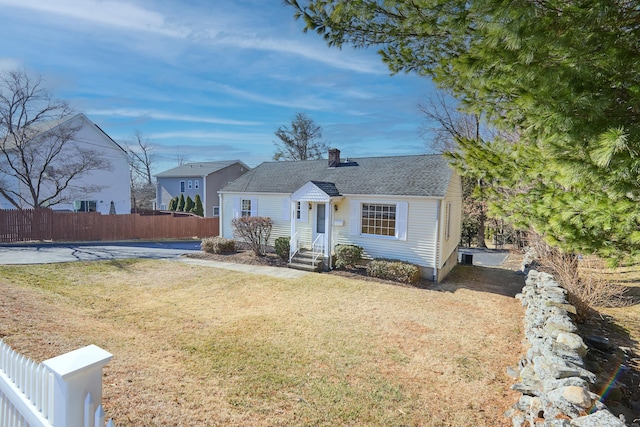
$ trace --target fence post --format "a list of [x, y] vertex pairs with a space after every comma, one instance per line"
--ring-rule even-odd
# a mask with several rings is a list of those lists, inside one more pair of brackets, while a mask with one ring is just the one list
[[90, 345], [41, 362], [54, 373], [53, 427], [80, 426], [84, 424], [84, 413], [85, 399], [89, 392], [94, 400], [99, 405], [102, 400], [102, 368], [112, 359], [113, 355], [95, 345]]

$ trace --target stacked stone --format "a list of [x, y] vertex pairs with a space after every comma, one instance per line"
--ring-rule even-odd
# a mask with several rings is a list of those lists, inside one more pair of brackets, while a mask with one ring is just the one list
[[591, 392], [590, 387], [596, 383], [596, 375], [585, 369], [583, 357], [587, 354], [587, 347], [581, 337], [576, 334], [577, 328], [568, 314], [576, 309], [567, 302], [566, 291], [557, 284], [551, 275], [533, 270], [528, 270], [526, 283], [521, 294], [517, 295], [525, 309], [525, 337], [528, 348], [525, 356], [520, 362], [518, 368], [509, 368], [508, 373], [519, 381], [511, 387], [522, 394], [521, 399], [505, 414], [512, 419], [513, 427], [535, 426], [548, 427], [624, 427], [626, 423], [609, 412], [597, 394]]

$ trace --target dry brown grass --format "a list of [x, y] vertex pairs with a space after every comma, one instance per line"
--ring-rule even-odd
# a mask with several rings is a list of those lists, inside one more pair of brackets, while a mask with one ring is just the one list
[[521, 351], [522, 309], [512, 295], [522, 284], [522, 278], [507, 270], [460, 267], [444, 285], [428, 290], [358, 280], [326, 274], [315, 274], [293, 281], [165, 261], [137, 260], [36, 266], [0, 267], [0, 337], [22, 354], [39, 361], [93, 342], [115, 355], [104, 371], [104, 398], [106, 413], [120, 426], [295, 426], [313, 425], [510, 426], [503, 413], [517, 399], [504, 368], [518, 362]]

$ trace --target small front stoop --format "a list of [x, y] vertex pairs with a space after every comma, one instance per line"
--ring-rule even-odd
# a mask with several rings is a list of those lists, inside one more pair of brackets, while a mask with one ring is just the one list
[[319, 272], [322, 262], [322, 258], [317, 259], [314, 264], [313, 259], [313, 255], [311, 251], [303, 251], [296, 253], [292, 260], [288, 263], [288, 267], [294, 269], [307, 271], [314, 272]]

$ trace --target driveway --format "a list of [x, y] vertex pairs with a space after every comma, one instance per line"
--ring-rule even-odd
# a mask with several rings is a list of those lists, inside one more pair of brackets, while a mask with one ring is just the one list
[[496, 266], [501, 265], [505, 261], [509, 254], [509, 250], [501, 250], [482, 248], [477, 248], [459, 247], [459, 258], [462, 259], [462, 254], [467, 254], [472, 256], [473, 261], [473, 265], [482, 266]]
[[109, 260], [131, 258], [172, 259], [184, 254], [194, 252], [200, 252], [200, 241], [173, 241], [169, 242], [137, 242], [73, 243], [0, 245], [0, 264], [40, 264], [79, 261]]

